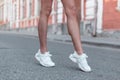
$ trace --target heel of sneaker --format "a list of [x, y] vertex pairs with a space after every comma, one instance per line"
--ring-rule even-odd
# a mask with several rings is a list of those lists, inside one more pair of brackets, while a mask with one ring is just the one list
[[77, 63], [77, 60], [73, 57], [72, 53], [69, 57], [69, 59], [75, 63]]
[[37, 54], [36, 52], [35, 56], [34, 56], [37, 61], [40, 61], [38, 57], [37, 58]]

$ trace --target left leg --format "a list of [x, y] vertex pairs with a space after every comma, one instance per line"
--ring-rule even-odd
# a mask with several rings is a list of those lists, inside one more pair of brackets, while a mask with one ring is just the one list
[[80, 35], [80, 8], [81, 10], [80, 1], [82, 0], [62, 0], [63, 6], [64, 6], [67, 17], [67, 21], [68, 19], [67, 23], [68, 27], [68, 31], [71, 36], [75, 50], [74, 54], [71, 54], [69, 58], [74, 62], [78, 64], [80, 69], [86, 72], [90, 72], [91, 70], [90, 66], [88, 64], [86, 59], [87, 57], [87, 55], [83, 53], [81, 42]]
[[66, 16], [67, 14], [67, 18], [68, 22], [67, 20], [68, 31], [71, 36], [73, 43], [75, 49], [78, 54], [81, 55], [83, 52], [81, 43], [80, 34], [80, 18], [81, 20], [80, 15], [80, 11], [81, 7], [80, 2], [82, 0], [62, 0], [63, 5], [65, 10]]

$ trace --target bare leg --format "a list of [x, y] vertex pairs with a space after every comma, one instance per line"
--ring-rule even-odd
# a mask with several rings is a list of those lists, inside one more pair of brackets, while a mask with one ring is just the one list
[[80, 8], [81, 10], [80, 1], [82, 0], [62, 0], [63, 6], [64, 6], [68, 21], [67, 22], [68, 27], [68, 31], [71, 36], [73, 43], [75, 49], [78, 54], [81, 55], [83, 52], [81, 44], [80, 33]]
[[41, 5], [40, 18], [38, 26], [39, 37], [40, 43], [40, 49], [42, 53], [44, 53], [48, 51], [47, 46], [47, 34], [48, 22], [48, 18], [51, 12], [52, 8], [52, 1], [54, 0], [41, 0]]

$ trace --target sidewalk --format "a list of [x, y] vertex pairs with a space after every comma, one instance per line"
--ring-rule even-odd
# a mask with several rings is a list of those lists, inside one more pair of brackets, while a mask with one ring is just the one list
[[[108, 47], [115, 48], [120, 48], [120, 39], [119, 34], [115, 33], [117, 34], [113, 34], [108, 36], [109, 35], [105, 36], [107, 35], [104, 36], [104, 35], [96, 37], [86, 36], [81, 36], [81, 40], [83, 44], [93, 45], [98, 46]], [[54, 35], [48, 34], [48, 40], [62, 41], [65, 42], [72, 42], [72, 41], [69, 35]], [[3, 32], [5, 31], [0, 31], [0, 33], [4, 33], [2, 32], [7, 33], [20, 34], [25, 35], [34, 36], [38, 37], [38, 35], [37, 31], [32, 32], [30, 31], [16, 31], [8, 32], [10, 31]]]

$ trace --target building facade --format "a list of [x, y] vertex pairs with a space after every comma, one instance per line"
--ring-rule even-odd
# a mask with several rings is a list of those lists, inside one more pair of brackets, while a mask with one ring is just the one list
[[89, 21], [95, 20], [96, 32], [99, 33], [103, 32], [104, 31], [120, 31], [120, 0], [86, 0], [85, 4], [84, 13], [85, 11], [84, 15], [84, 19], [85, 17], [84, 22], [91, 20]]
[[103, 29], [106, 30], [112, 31], [113, 30], [120, 30], [120, 0], [104, 0], [104, 4], [103, 17]]
[[[119, 24], [120, 18], [120, 0], [81, 0], [81, 22], [83, 23], [82, 28], [84, 30], [90, 30], [95, 31], [98, 33], [100, 33], [104, 31], [113, 31], [120, 30], [120, 22]], [[41, 4], [40, 5], [40, 0], [0, 0], [0, 25], [6, 25], [7, 23], [7, 29], [22, 29], [26, 28], [37, 27], [39, 19], [40, 19], [39, 12], [40, 12], [40, 8]], [[50, 15], [48, 24], [53, 26], [52, 29], [53, 33], [55, 32], [57, 28], [58, 28], [59, 31], [61, 31], [61, 28], [59, 28], [58, 27], [59, 25], [64, 24], [68, 21], [67, 20], [63, 7], [61, 0], [54, 0], [52, 8], [53, 9], [51, 15]]]
[[4, 1], [2, 0], [0, 0], [0, 25], [3, 25], [4, 24], [4, 20], [3, 15], [4, 17], [4, 11], [3, 13], [4, 9], [3, 11], [4, 7]]

